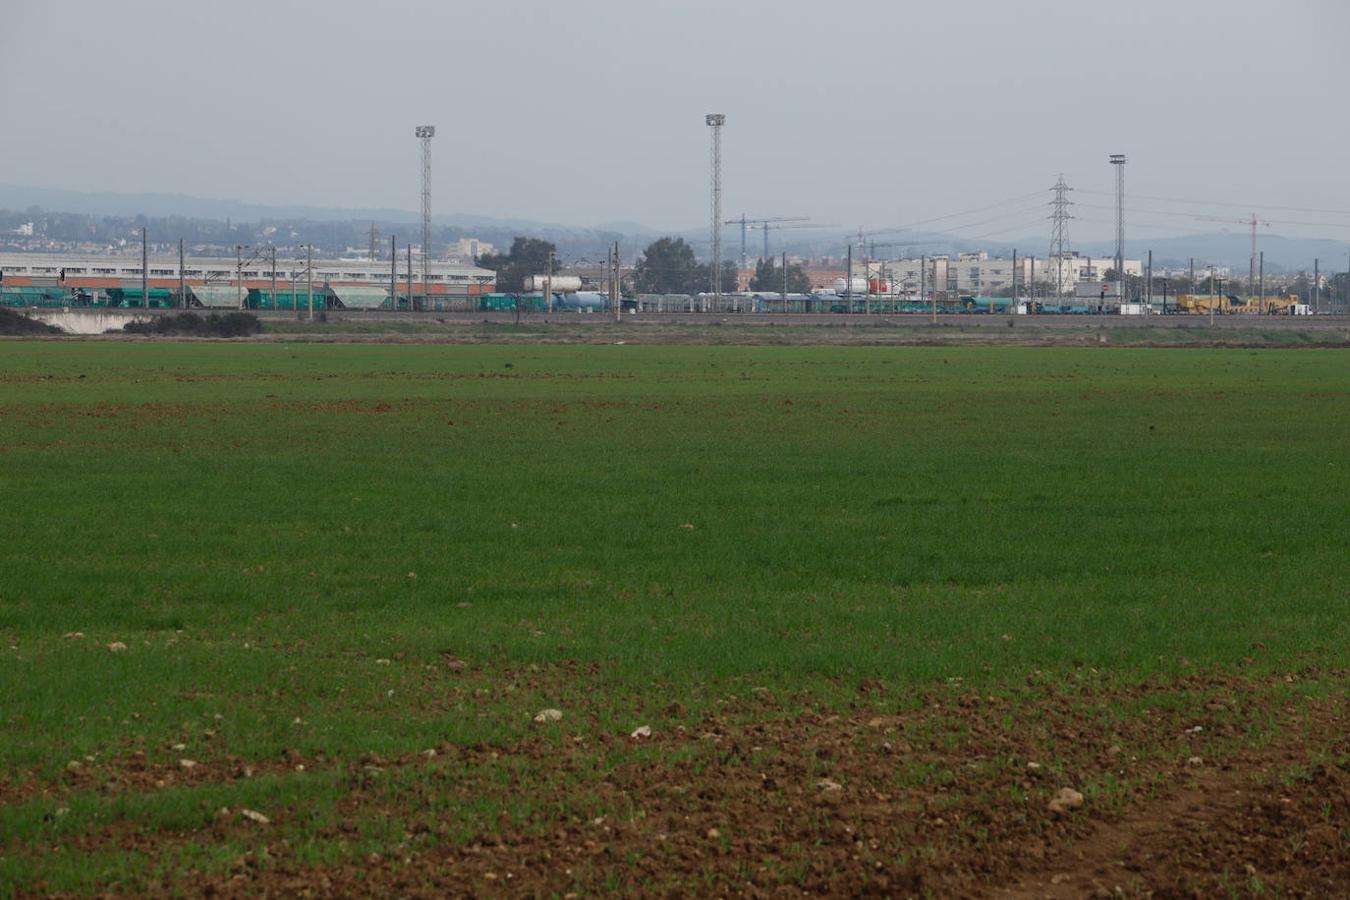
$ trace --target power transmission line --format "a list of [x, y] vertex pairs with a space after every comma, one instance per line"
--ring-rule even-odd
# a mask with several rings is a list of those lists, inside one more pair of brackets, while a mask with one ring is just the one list
[[[1198, 200], [1152, 195], [1137, 194], [1133, 195], [1141, 199], [1173, 203], [1208, 206], [1219, 206], [1246, 209], [1256, 208], [1343, 215], [1350, 216], [1350, 210], [1288, 206], [1269, 204], [1236, 203], [1223, 201]], [[1111, 192], [1097, 191], [1086, 189], [1080, 189], [1081, 193], [1112, 196]]]

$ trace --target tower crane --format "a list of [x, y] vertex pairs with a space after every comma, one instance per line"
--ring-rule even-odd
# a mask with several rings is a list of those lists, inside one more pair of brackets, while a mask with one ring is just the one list
[[811, 217], [770, 217], [752, 218], [743, 214], [739, 219], [726, 220], [723, 224], [728, 225], [739, 224], [741, 228], [741, 268], [748, 268], [748, 253], [747, 242], [748, 232], [753, 226], [762, 229], [764, 238], [764, 260], [769, 257], [769, 233], [770, 225], [776, 225], [780, 227], [810, 227], [805, 225], [788, 226], [784, 223], [808, 223]]
[[1257, 230], [1258, 226], [1270, 227], [1272, 223], [1258, 219], [1254, 212], [1249, 219], [1237, 219], [1224, 217], [1206, 216], [1195, 217], [1200, 221], [1215, 222], [1250, 226], [1251, 232], [1251, 253], [1249, 265], [1248, 295], [1253, 292], [1255, 282], [1257, 258], [1258, 254], [1257, 245]]

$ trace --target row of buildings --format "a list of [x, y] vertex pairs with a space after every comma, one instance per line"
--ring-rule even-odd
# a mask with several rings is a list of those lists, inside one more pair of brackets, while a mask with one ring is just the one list
[[[977, 296], [998, 294], [1012, 289], [1015, 276], [1018, 293], [1029, 293], [1033, 284], [1038, 295], [1072, 296], [1079, 285], [1100, 283], [1107, 279], [1107, 272], [1115, 268], [1115, 258], [1091, 257], [1072, 253], [1048, 258], [1018, 257], [1015, 262], [1010, 258], [990, 256], [988, 252], [939, 255], [913, 259], [855, 261], [852, 273], [841, 267], [804, 265], [803, 270], [815, 290], [831, 290], [851, 275], [854, 293], [861, 292], [865, 283], [867, 292], [892, 295], [917, 294], [922, 290]], [[1122, 264], [1126, 275], [1142, 277], [1145, 269], [1141, 260], [1125, 259]], [[740, 273], [740, 288], [746, 291], [755, 273], [753, 269], [742, 269]]]
[[[1113, 270], [1116, 265], [1114, 258], [1098, 258], [1069, 254], [1062, 257], [1039, 258], [1019, 256], [1015, 262], [1010, 258], [991, 257], [986, 251], [949, 256], [868, 263], [868, 278], [884, 282], [896, 293], [918, 292], [922, 281], [928, 289], [954, 292], [964, 295], [991, 295], [1013, 288], [1015, 279], [1019, 291], [1028, 291], [1031, 285], [1041, 286], [1051, 295], [1072, 295], [1079, 284], [1104, 282], [1108, 270]], [[1126, 275], [1143, 276], [1142, 261], [1125, 259], [1122, 266]]]
[[[466, 262], [430, 260], [425, 284], [419, 258], [409, 272], [405, 261], [395, 265], [383, 261], [315, 259], [311, 270], [304, 259], [238, 258], [193, 256], [184, 258], [180, 274], [179, 258], [151, 257], [145, 274], [138, 255], [0, 253], [0, 285], [11, 298], [46, 291], [83, 292], [100, 299], [109, 296], [137, 305], [147, 281], [151, 299], [168, 292], [176, 296], [181, 282], [203, 306], [243, 305], [246, 294], [276, 300], [276, 296], [294, 296], [317, 287], [346, 308], [388, 308], [391, 278], [404, 305], [409, 297], [421, 298], [428, 309], [453, 308], [456, 302], [495, 291], [495, 272]], [[893, 295], [916, 295], [921, 290], [976, 296], [998, 294], [1012, 289], [1015, 275], [1020, 294], [1034, 284], [1040, 295], [1063, 295], [1072, 295], [1079, 284], [1102, 282], [1115, 260], [1067, 254], [1064, 258], [998, 258], [982, 252], [917, 259], [881, 260], [858, 263], [852, 273], [833, 268], [806, 268], [813, 288], [829, 291], [851, 274], [853, 292]], [[576, 268], [584, 286], [593, 288], [607, 277], [607, 271], [597, 267], [593, 274]], [[1128, 275], [1143, 275], [1140, 260], [1126, 260], [1123, 267]], [[742, 288], [747, 287], [753, 271], [741, 272]], [[483, 246], [462, 248], [479, 252]]]

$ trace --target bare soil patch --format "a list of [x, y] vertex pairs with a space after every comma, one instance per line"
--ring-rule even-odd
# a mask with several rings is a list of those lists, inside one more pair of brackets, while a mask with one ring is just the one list
[[[200, 831], [147, 831], [118, 823], [81, 833], [72, 844], [84, 852], [130, 850], [168, 861], [186, 845], [241, 841], [251, 848], [223, 870], [180, 872], [144, 886], [152, 893], [412, 896], [622, 894], [778, 896], [835, 895], [1036, 897], [1245, 895], [1344, 896], [1350, 889], [1350, 762], [1343, 692], [1301, 697], [1286, 683], [1216, 675], [1126, 689], [1067, 683], [990, 693], [953, 683], [899, 698], [868, 682], [848, 708], [824, 709], [762, 690], [727, 699], [714, 714], [687, 718], [678, 704], [646, 714], [649, 732], [598, 728], [569, 709], [560, 722], [532, 726], [517, 742], [499, 746], [444, 746], [394, 759], [209, 761], [187, 770], [129, 755], [95, 773], [69, 772], [60, 786], [10, 782], [3, 799], [80, 790], [114, 793], [309, 771], [336, 772], [343, 783], [337, 818], [310, 838], [330, 843], [338, 860], [322, 866], [301, 861], [291, 837], [308, 812], [290, 807], [267, 809], [265, 827], [231, 810]], [[402, 839], [369, 853], [358, 841], [370, 822], [398, 823]], [[1083, 795], [1082, 806], [1054, 811], [1049, 802], [1066, 788]], [[472, 820], [453, 811], [474, 806], [498, 812]], [[509, 813], [522, 796], [535, 799], [521, 815]], [[30, 846], [5, 848], [11, 853], [53, 852]]]

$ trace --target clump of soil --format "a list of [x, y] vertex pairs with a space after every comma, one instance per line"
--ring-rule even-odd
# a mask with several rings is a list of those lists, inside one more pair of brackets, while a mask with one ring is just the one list
[[224, 315], [211, 314], [205, 317], [189, 312], [173, 315], [160, 316], [150, 321], [128, 323], [123, 330], [126, 334], [209, 337], [243, 337], [260, 334], [263, 329], [261, 321], [255, 316], [240, 312], [228, 313]]
[[16, 336], [62, 334], [62, 330], [39, 320], [33, 319], [8, 309], [0, 309], [0, 335], [7, 336]]

